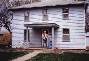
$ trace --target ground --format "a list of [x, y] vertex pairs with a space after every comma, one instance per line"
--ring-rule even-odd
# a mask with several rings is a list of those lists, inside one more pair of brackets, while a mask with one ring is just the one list
[[[23, 58], [28, 59], [26, 61], [89, 61], [89, 50], [62, 50], [54, 49], [56, 50], [46, 49], [36, 50], [34, 51], [35, 50], [23, 49], [13, 49], [9, 48], [11, 49], [0, 49], [0, 60], [3, 61], [10, 61], [10, 60], [14, 61], [12, 60], [16, 58], [18, 60], [13, 60], [15, 61], [19, 61], [18, 58], [20, 58], [21, 61], [25, 61], [25, 60], [21, 60], [21, 58]], [[30, 56], [32, 56], [33, 51], [35, 53], [34, 55], [36, 56], [33, 56], [31, 59]], [[39, 53], [37, 54], [37, 52], [41, 52]], [[37, 55], [35, 55], [36, 53]]]
[[89, 61], [89, 54], [81, 53], [74, 53], [66, 52], [61, 54], [49, 53], [43, 53], [39, 54], [31, 59], [27, 60], [28, 61]]
[[9, 48], [11, 49], [3, 48], [5, 49], [0, 49], [0, 61], [9, 61], [18, 57], [20, 57], [29, 53], [29, 52], [33, 52], [31, 51], [24, 50], [18, 49], [20, 50], [16, 49], [13, 49]]

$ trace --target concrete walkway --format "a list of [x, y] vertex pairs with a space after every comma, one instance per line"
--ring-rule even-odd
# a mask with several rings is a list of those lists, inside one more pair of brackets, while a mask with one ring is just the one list
[[21, 57], [16, 58], [18, 59], [11, 60], [14, 61], [24, 61], [30, 59], [40, 53], [42, 53], [42, 51], [40, 50], [35, 50], [34, 52], [27, 54]]

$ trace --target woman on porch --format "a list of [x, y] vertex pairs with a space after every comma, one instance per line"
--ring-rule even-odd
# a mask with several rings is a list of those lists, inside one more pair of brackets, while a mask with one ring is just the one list
[[46, 31], [43, 31], [42, 35], [43, 47], [47, 47], [47, 45], [48, 35]]

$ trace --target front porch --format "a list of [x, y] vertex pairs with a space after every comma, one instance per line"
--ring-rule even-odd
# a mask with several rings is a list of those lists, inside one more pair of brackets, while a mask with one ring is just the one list
[[28, 31], [26, 33], [26, 37], [24, 41], [24, 46], [26, 46], [28, 48], [43, 48], [43, 43], [42, 36], [42, 32], [43, 30], [47, 30], [48, 32], [47, 31], [48, 35], [47, 46], [48, 49], [49, 46], [50, 40], [52, 44], [51, 48], [54, 48], [54, 42], [55, 42], [54, 38], [55, 34], [54, 36], [55, 29], [56, 29], [60, 26], [54, 23], [40, 23], [42, 24], [38, 23], [34, 23], [32, 24], [27, 24], [23, 25], [27, 28], [24, 30]]

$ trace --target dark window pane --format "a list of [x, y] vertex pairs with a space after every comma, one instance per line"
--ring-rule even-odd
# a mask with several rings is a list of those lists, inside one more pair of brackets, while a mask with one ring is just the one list
[[27, 34], [26, 36], [27, 33], [27, 30], [25, 28], [24, 33], [24, 41], [26, 41]]
[[69, 18], [68, 14], [63, 14], [63, 19], [68, 19]]
[[24, 14], [24, 21], [27, 22], [29, 21], [29, 11], [26, 11]]
[[[24, 40], [26, 42], [27, 40], [30, 41], [30, 30], [29, 29], [28, 30], [26, 29], [24, 30]], [[29, 33], [27, 34], [27, 32]], [[28, 36], [27, 36], [28, 35]]]
[[42, 11], [43, 15], [47, 15], [47, 9], [45, 7]]
[[32, 0], [32, 2], [40, 2], [42, 0]]
[[62, 11], [63, 9], [63, 13], [69, 13], [69, 8], [63, 8]]
[[86, 1], [84, 0], [73, 0], [76, 1]]
[[63, 29], [63, 34], [69, 34], [69, 29]]
[[28, 30], [28, 41], [30, 41], [30, 30]]
[[29, 16], [25, 16], [25, 22], [28, 22], [29, 20]]

